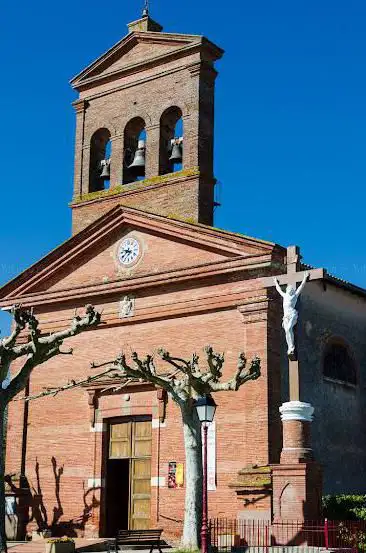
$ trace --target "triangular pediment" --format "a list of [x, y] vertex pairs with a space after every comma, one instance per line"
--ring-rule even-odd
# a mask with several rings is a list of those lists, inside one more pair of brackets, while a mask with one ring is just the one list
[[149, 61], [149, 60], [165, 54], [173, 52], [182, 47], [182, 44], [178, 43], [172, 43], [169, 41], [165, 43], [154, 40], [153, 42], [148, 43], [145, 41], [137, 41], [133, 47], [126, 51], [110, 65], [100, 72], [99, 75], [104, 75], [115, 72], [130, 66], [133, 64]]
[[177, 34], [149, 32], [133, 32], [125, 37], [76, 76], [70, 82], [74, 88], [79, 89], [89, 84], [93, 84], [107, 78], [129, 72], [140, 71], [152, 64], [165, 63], [169, 57], [174, 56], [178, 57], [186, 55], [191, 49], [203, 48], [210, 49], [212, 53], [212, 60], [222, 56], [222, 50], [203, 37], [195, 35]]
[[[247, 258], [251, 260], [259, 256], [270, 256], [277, 246], [274, 244], [196, 224], [187, 223], [151, 214], [134, 209], [117, 206], [28, 269], [0, 289], [0, 304], [5, 305], [15, 298], [17, 300], [39, 294], [71, 290], [104, 287], [114, 283], [129, 282], [133, 279], [154, 278], [160, 275], [169, 275], [195, 269], [199, 273], [202, 268], [217, 266]], [[132, 262], [124, 265], [121, 254], [122, 245], [127, 238], [138, 242], [138, 254]]]

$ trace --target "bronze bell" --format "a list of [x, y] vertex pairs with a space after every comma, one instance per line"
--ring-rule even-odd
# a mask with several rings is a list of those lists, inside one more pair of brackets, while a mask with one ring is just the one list
[[100, 178], [104, 180], [109, 180], [110, 178], [110, 159], [105, 159], [100, 162], [101, 168], [102, 166], [102, 171], [100, 175]]
[[145, 172], [145, 141], [143, 140], [139, 140], [138, 142], [138, 146], [135, 152], [134, 158], [132, 162], [129, 166], [128, 168], [132, 170], [136, 176], [144, 176]]
[[180, 138], [172, 140], [172, 149], [171, 154], [168, 160], [172, 163], [182, 163], [182, 140], [183, 139]]

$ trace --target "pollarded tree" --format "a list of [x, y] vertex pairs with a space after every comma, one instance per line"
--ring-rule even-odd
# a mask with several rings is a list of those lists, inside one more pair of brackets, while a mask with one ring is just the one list
[[[26, 386], [32, 372], [35, 367], [44, 363], [56, 355], [65, 354], [72, 354], [72, 350], [61, 351], [61, 347], [65, 339], [76, 335], [99, 324], [100, 320], [100, 315], [91, 305], [87, 305], [84, 317], [75, 316], [69, 328], [43, 337], [39, 328], [39, 323], [32, 310], [23, 309], [19, 306], [14, 306], [11, 311], [13, 316], [13, 329], [10, 335], [0, 341], [0, 470], [0, 553], [7, 551], [5, 528], [5, 491], [4, 482], [5, 460], [5, 415], [7, 406]], [[12, 376], [11, 365], [17, 360], [22, 364], [16, 373]], [[24, 330], [27, 335], [28, 340], [25, 344], [17, 339]]]
[[244, 353], [240, 354], [236, 371], [232, 378], [225, 382], [221, 382], [224, 362], [224, 355], [215, 353], [210, 345], [205, 348], [206, 358], [206, 366], [203, 370], [199, 365], [199, 358], [197, 354], [193, 355], [191, 361], [171, 356], [168, 352], [162, 349], [158, 351], [161, 359], [169, 365], [169, 371], [165, 373], [158, 372], [154, 363], [153, 357], [149, 355], [142, 359], [135, 352], [131, 356], [131, 362], [127, 362], [125, 355], [121, 353], [115, 360], [99, 364], [92, 364], [94, 368], [105, 366], [109, 366], [111, 371], [111, 377], [117, 379], [134, 379], [151, 383], [166, 390], [180, 409], [183, 423], [185, 453], [186, 459], [186, 490], [184, 524], [182, 540], [182, 547], [192, 549], [198, 549], [202, 514], [202, 456], [201, 427], [195, 407], [195, 400], [199, 397], [222, 391], [236, 391], [246, 382], [257, 379], [260, 375], [260, 361], [258, 357], [253, 358], [248, 369]]
[[221, 381], [223, 372], [224, 360], [224, 355], [215, 353], [210, 345], [205, 348], [206, 360], [206, 366], [203, 370], [199, 365], [199, 356], [195, 354], [188, 360], [172, 356], [166, 351], [162, 349], [158, 350], [160, 358], [169, 365], [169, 370], [164, 372], [157, 370], [152, 356], [148, 355], [144, 358], [140, 358], [136, 352], [132, 353], [130, 363], [122, 352], [116, 359], [98, 364], [92, 363], [93, 368], [106, 367], [103, 371], [78, 381], [71, 381], [60, 387], [50, 387], [32, 396], [19, 398], [28, 401], [50, 395], [55, 395], [69, 389], [84, 385], [92, 381], [97, 382], [100, 378], [104, 383], [106, 378], [110, 379], [110, 388], [115, 387], [120, 389], [132, 381], [149, 382], [167, 391], [180, 409], [182, 418], [186, 461], [186, 490], [184, 523], [182, 541], [182, 547], [189, 549], [198, 549], [199, 543], [199, 534], [202, 518], [202, 458], [201, 425], [196, 412], [195, 402], [197, 398], [221, 391], [236, 391], [248, 381], [257, 379], [260, 375], [260, 361], [258, 357], [253, 358], [248, 369], [244, 353], [240, 353], [236, 371], [232, 378], [225, 382]]

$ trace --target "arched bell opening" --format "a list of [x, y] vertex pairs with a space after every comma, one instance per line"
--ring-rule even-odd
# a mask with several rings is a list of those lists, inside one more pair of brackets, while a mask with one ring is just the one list
[[89, 192], [93, 192], [103, 190], [109, 188], [110, 184], [110, 169], [112, 149], [110, 140], [111, 136], [109, 130], [105, 128], [101, 128], [92, 135], [90, 147], [90, 158], [89, 181]]
[[123, 180], [124, 185], [125, 184], [145, 179], [145, 168], [146, 136], [145, 122], [142, 118], [137, 117], [127, 122], [124, 133], [124, 145]]
[[159, 167], [159, 175], [180, 171], [183, 167], [183, 125], [182, 112], [180, 108], [174, 106], [167, 109], [162, 115], [160, 121], [160, 144]]

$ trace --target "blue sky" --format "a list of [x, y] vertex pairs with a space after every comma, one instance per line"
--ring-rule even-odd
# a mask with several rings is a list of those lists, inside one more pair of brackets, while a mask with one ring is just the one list
[[[282, 0], [232, 1], [224, 4], [200, 0], [185, 0], [177, 3], [160, 0], [151, 0], [151, 14], [169, 32], [203, 34], [226, 50], [225, 56], [218, 64], [216, 107], [215, 173], [220, 183], [222, 207], [216, 211], [215, 225], [284, 244], [299, 244], [307, 263], [325, 267], [339, 276], [366, 287], [366, 260], [364, 244], [366, 211], [366, 77], [364, 66], [366, 55], [366, 3], [362, 0]], [[71, 214], [68, 205], [72, 195], [74, 124], [74, 114], [70, 103], [76, 98], [67, 81], [126, 34], [126, 23], [139, 17], [142, 1], [109, 0], [106, 6], [95, 0], [65, 0], [56, 4], [43, 0], [3, 2], [0, 35], [3, 85], [0, 89], [2, 131], [0, 137], [2, 156], [1, 182], [0, 283], [4, 283], [70, 236]], [[5, 314], [1, 314], [0, 327], [6, 332]]]

